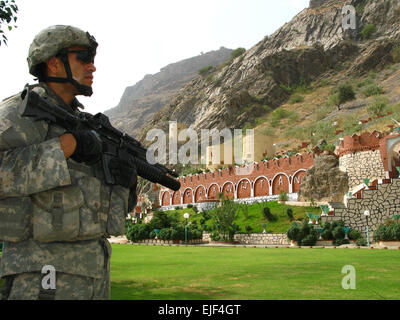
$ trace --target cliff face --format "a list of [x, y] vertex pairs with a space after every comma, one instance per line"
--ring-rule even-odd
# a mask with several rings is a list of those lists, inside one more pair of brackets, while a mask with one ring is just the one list
[[128, 133], [132, 134], [136, 133], [149, 118], [167, 104], [177, 94], [178, 90], [191, 80], [198, 76], [199, 69], [210, 65], [215, 66], [221, 64], [229, 58], [232, 50], [222, 47], [219, 50], [206, 53], [195, 57], [171, 64], [161, 69], [159, 73], [152, 75], [147, 75], [139, 82], [133, 86], [126, 88], [118, 106], [105, 112], [110, 118], [113, 124]]
[[[302, 83], [308, 83], [322, 77], [327, 77], [345, 65], [349, 73], [356, 72], [361, 73], [376, 67], [388, 58], [388, 50], [395, 45], [386, 39], [398, 37], [400, 30], [400, 2], [395, 0], [363, 1], [359, 0], [347, 1], [327, 0], [325, 1], [312, 1], [312, 6], [299, 13], [291, 22], [287, 23], [269, 37], [265, 38], [239, 57], [223, 68], [217, 68], [207, 77], [198, 77], [179, 90], [178, 94], [159, 112], [151, 120], [141, 132], [139, 138], [143, 141], [148, 129], [157, 128], [167, 131], [168, 121], [176, 121], [196, 130], [216, 128], [240, 128], [266, 112], [263, 106], [267, 105], [273, 109], [285, 102], [289, 96], [286, 87], [294, 87]], [[357, 30], [342, 30], [342, 7], [347, 4], [352, 4], [357, 10]], [[361, 32], [366, 24], [375, 24], [376, 30], [372, 40], [368, 41], [363, 40]]]

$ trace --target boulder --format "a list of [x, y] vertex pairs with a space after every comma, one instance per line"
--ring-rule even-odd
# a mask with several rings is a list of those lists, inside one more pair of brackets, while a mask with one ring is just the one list
[[299, 201], [310, 201], [312, 197], [315, 201], [338, 202], [342, 202], [345, 193], [348, 192], [348, 174], [339, 170], [339, 162], [337, 156], [324, 154], [320, 156], [317, 156], [314, 160], [314, 166], [308, 170], [302, 182], [299, 193]]

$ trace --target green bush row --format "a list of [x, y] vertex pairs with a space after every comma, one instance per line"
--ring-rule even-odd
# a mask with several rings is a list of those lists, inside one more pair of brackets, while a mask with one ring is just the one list
[[388, 221], [384, 224], [382, 224], [378, 226], [374, 233], [374, 240], [377, 241], [400, 241], [400, 222]]
[[[157, 236], [150, 224], [138, 224], [134, 225], [129, 222], [127, 222], [131, 224], [127, 227], [127, 231], [126, 235], [128, 240], [135, 242], [141, 240], [149, 239], [153, 239]], [[164, 228], [159, 231], [157, 238], [163, 240], [185, 240], [185, 226], [177, 225], [169, 228]], [[198, 239], [202, 239], [203, 233], [202, 231], [191, 225], [187, 227], [187, 240]]]
[[[336, 245], [348, 244], [351, 242], [348, 240], [356, 240], [356, 243], [361, 246], [366, 246], [366, 240], [362, 236], [361, 232], [355, 229], [351, 230], [348, 234], [349, 239], [345, 239], [345, 233], [343, 229], [344, 225], [344, 221], [333, 221], [335, 222], [325, 224], [322, 231], [321, 236], [323, 240], [333, 240], [333, 244]], [[318, 239], [318, 232], [305, 220], [301, 226], [294, 224], [288, 229], [287, 234], [288, 238], [297, 242], [299, 246], [314, 246]]]

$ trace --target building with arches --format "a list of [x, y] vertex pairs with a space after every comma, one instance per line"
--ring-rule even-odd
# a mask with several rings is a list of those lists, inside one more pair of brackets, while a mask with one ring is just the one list
[[[234, 166], [205, 173], [180, 177], [181, 189], [175, 192], [165, 188], [160, 188], [160, 207], [169, 208], [176, 206], [185, 206], [202, 202], [216, 200], [220, 191], [227, 197], [236, 201], [242, 201], [251, 202], [260, 199], [277, 199], [282, 192], [288, 193], [290, 199], [296, 200], [304, 177], [307, 170], [314, 165], [314, 154], [309, 152], [256, 163], [243, 166]], [[339, 159], [339, 169], [349, 175], [349, 191], [355, 190], [362, 184], [364, 179], [375, 180], [385, 180], [399, 176], [396, 167], [400, 167], [400, 134], [385, 134], [375, 131], [371, 133], [366, 132], [359, 135], [347, 136], [340, 139], [336, 152]]]

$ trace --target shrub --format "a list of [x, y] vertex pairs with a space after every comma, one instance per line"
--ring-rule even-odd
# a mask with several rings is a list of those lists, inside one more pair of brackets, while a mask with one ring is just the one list
[[202, 76], [204, 76], [210, 72], [214, 67], [211, 65], [204, 67], [198, 70], [198, 74]]
[[386, 97], [382, 96], [377, 96], [379, 97], [375, 97], [374, 101], [370, 104], [368, 105], [367, 110], [368, 114], [371, 116], [377, 116], [382, 115], [385, 109], [387, 108], [388, 104], [388, 100]]
[[156, 234], [153, 229], [152, 231], [150, 231], [149, 235], [149, 239], [155, 239], [156, 235]]
[[344, 239], [345, 235], [345, 234], [342, 227], [341, 226], [337, 226], [334, 230], [333, 228], [332, 234], [335, 239], [335, 240], [339, 240]]
[[332, 234], [332, 231], [328, 229], [324, 230], [321, 234], [322, 239], [327, 240], [334, 240], [334, 238]]
[[300, 230], [299, 226], [293, 225], [288, 229], [287, 233], [287, 237], [291, 240], [297, 241]]
[[288, 217], [289, 217], [290, 221], [294, 220], [293, 212], [292, 208], [287, 208], [286, 212]]
[[336, 148], [336, 146], [332, 144], [327, 144], [322, 147], [323, 151], [325, 151], [334, 152]]
[[193, 208], [193, 204], [189, 204], [188, 203], [187, 208]]
[[130, 225], [129, 230], [126, 235], [128, 240], [135, 242], [139, 240], [149, 239], [151, 230], [149, 225], [147, 224], [138, 224], [134, 225]]
[[288, 94], [291, 94], [293, 90], [288, 86], [285, 85], [281, 83], [280, 86], [281, 89]]
[[171, 233], [172, 229], [168, 228], [163, 228], [165, 229], [161, 229], [158, 235], [158, 238], [162, 240], [172, 240], [171, 237]]
[[293, 94], [295, 95], [292, 95], [289, 101], [290, 105], [291, 104], [299, 103], [304, 101], [304, 97], [298, 94]]
[[353, 240], [357, 240], [362, 237], [362, 233], [359, 231], [355, 229], [354, 229], [350, 231], [348, 235], [349, 237], [349, 239]]
[[231, 58], [232, 60], [238, 57], [247, 51], [246, 50], [245, 48], [238, 48], [234, 50], [231, 54]]
[[209, 74], [206, 78], [205, 80], [208, 82], [211, 82], [213, 80], [214, 76], [213, 74]]
[[252, 233], [253, 229], [250, 225], [247, 225], [245, 228], [247, 233], [249, 234]]
[[365, 86], [374, 84], [374, 82], [372, 78], [371, 77], [367, 77], [365, 80], [357, 82], [357, 86], [358, 88], [365, 87]]
[[[323, 232], [321, 233], [321, 237], [325, 240], [334, 240], [334, 244], [339, 245], [346, 243], [348, 241], [344, 241], [345, 234], [343, 230], [344, 225], [344, 221], [334, 221], [331, 223], [326, 223], [323, 228]], [[355, 232], [354, 235], [356, 234]]]
[[359, 246], [367, 246], [367, 240], [365, 238], [361, 237], [356, 240], [356, 244]]
[[363, 38], [363, 39], [367, 40], [371, 38], [372, 36], [376, 31], [376, 26], [373, 24], [367, 24], [363, 29], [361, 33]]
[[177, 225], [171, 231], [170, 238], [171, 236], [172, 240], [185, 240], [185, 230], [183, 226]]
[[379, 95], [383, 93], [384, 93], [384, 91], [382, 87], [378, 85], [374, 84], [370, 84], [372, 85], [367, 85], [362, 91], [363, 95], [366, 97], [374, 96], [375, 95]]
[[265, 207], [263, 210], [263, 214], [266, 219], [271, 222], [276, 221], [277, 219], [271, 212], [269, 207]]
[[313, 232], [309, 234], [301, 241], [301, 242], [303, 246], [314, 246], [316, 243], [318, 238], [316, 234]]
[[279, 201], [284, 201], [282, 202], [288, 201], [288, 195], [285, 191], [281, 191], [279, 195]]
[[333, 242], [334, 245], [339, 246], [344, 244], [348, 244], [351, 242], [347, 239], [343, 239], [345, 238], [341, 239], [335, 239]]
[[220, 85], [222, 82], [222, 78], [218, 78], [214, 80], [213, 84], [216, 86], [220, 86]]
[[355, 98], [355, 93], [353, 88], [351, 84], [343, 83], [345, 84], [340, 84], [338, 89], [339, 97], [339, 98], [341, 102], [342, 103], [356, 99]]
[[382, 224], [378, 226], [374, 233], [374, 240], [377, 241], [400, 241], [400, 223], [391, 221], [387, 224]]
[[214, 241], [220, 241], [221, 239], [220, 235], [216, 232], [213, 232], [210, 237], [211, 237], [211, 240]]
[[169, 216], [164, 212], [160, 211], [156, 211], [153, 218], [148, 225], [151, 230], [156, 229], [160, 229], [167, 228], [171, 227], [171, 225], [177, 222], [176, 219], [171, 216]]
[[318, 238], [317, 231], [313, 228], [309, 226], [308, 221], [304, 221], [301, 227], [297, 226], [298, 225], [293, 225], [288, 229], [287, 234], [288, 238], [297, 242], [299, 246], [303, 245], [308, 246], [312, 246], [316, 244]]
[[272, 117], [277, 119], [280, 120], [285, 118], [289, 116], [290, 114], [290, 112], [288, 110], [281, 108], [277, 109], [271, 114]]
[[355, 92], [351, 84], [347, 83], [342, 83], [335, 89], [335, 93], [328, 98], [327, 106], [331, 106], [333, 105], [337, 106], [338, 110], [340, 110], [340, 106], [344, 103], [355, 99]]

